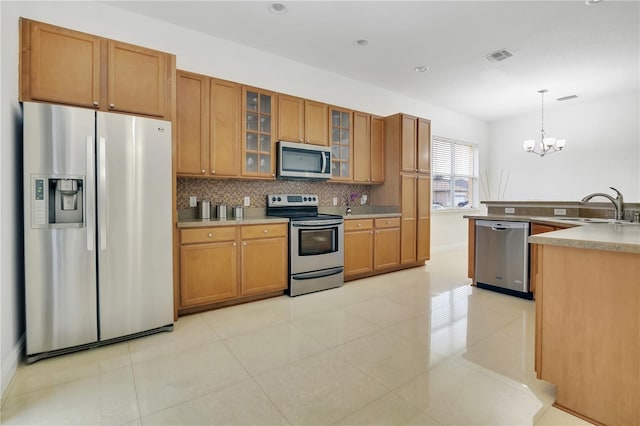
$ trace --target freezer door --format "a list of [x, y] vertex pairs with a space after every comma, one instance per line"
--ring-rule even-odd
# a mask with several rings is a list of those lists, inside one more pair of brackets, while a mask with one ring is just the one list
[[[37, 103], [24, 102], [23, 107], [23, 150], [25, 291], [26, 313], [26, 347], [28, 356], [89, 343], [97, 342], [97, 305], [95, 231], [95, 185], [94, 170], [95, 112], [91, 110]], [[54, 218], [57, 210], [59, 214], [63, 208], [67, 214], [73, 209], [79, 209], [75, 223], [55, 223], [68, 221]], [[72, 192], [81, 187], [84, 194], [79, 198]], [[62, 189], [67, 200], [59, 199]]]
[[172, 163], [171, 122], [117, 114], [98, 112], [97, 117], [97, 191], [98, 227], [99, 314], [100, 340], [106, 340], [149, 330], [173, 323], [172, 213]]

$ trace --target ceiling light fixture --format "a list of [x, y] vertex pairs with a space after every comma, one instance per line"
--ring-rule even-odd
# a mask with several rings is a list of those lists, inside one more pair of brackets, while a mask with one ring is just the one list
[[413, 69], [417, 72], [425, 72], [429, 70], [429, 67], [422, 65], [424, 66], [417, 66]]
[[594, 5], [602, 2], [604, 0], [586, 0], [585, 3], [587, 5]]
[[285, 14], [288, 10], [285, 4], [277, 2], [276, 2], [269, 4], [269, 11], [274, 14], [280, 15]]
[[563, 149], [566, 143], [566, 139], [557, 139], [554, 137], [547, 137], [544, 128], [544, 95], [548, 90], [544, 89], [538, 91], [542, 97], [541, 134], [539, 144], [539, 150], [536, 150], [536, 142], [534, 139], [530, 139], [523, 142], [523, 149], [528, 152], [536, 154], [541, 157]]
[[354, 45], [358, 47], [366, 47], [368, 44], [368, 40], [364, 39], [358, 39], [353, 42]]

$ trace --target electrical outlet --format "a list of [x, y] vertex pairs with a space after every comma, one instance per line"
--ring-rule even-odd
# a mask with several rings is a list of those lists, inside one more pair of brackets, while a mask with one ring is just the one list
[[557, 216], [566, 216], [566, 209], [554, 209], [554, 215]]
[[189, 206], [192, 207], [196, 207], [197, 205], [197, 197], [195, 196], [190, 196], [189, 199]]
[[367, 201], [368, 197], [367, 194], [363, 194], [361, 197], [361, 205], [365, 205]]
[[245, 196], [244, 199], [244, 206], [246, 207], [250, 206], [250, 198], [249, 196]]
[[505, 214], [515, 214], [515, 208], [510, 207], [506, 207], [504, 210]]
[[337, 197], [333, 197], [332, 202], [333, 205], [336, 206], [337, 206], [338, 202], [338, 198]]

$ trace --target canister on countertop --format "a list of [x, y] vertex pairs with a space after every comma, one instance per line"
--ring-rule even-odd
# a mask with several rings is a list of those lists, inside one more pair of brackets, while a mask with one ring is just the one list
[[234, 218], [238, 219], [242, 219], [243, 217], [243, 207], [239, 206], [235, 206], [234, 208], [233, 206], [233, 214]]
[[211, 203], [210, 202], [205, 200], [202, 200], [198, 202], [198, 207], [199, 217], [202, 219], [210, 219], [211, 212], [210, 214]]
[[227, 206], [223, 204], [219, 204], [218, 206], [217, 204], [217, 217], [221, 219], [226, 219], [227, 217]]

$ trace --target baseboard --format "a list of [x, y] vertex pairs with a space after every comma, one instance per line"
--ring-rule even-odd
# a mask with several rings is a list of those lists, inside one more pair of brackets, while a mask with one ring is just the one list
[[468, 244], [466, 241], [465, 242], [446, 245], [434, 246], [431, 247], [431, 253], [438, 253], [450, 251], [455, 250], [466, 249]]
[[18, 365], [24, 352], [25, 335], [24, 332], [9, 354], [1, 359], [1, 376], [0, 381], [1, 387], [0, 391], [1, 399], [4, 400], [5, 394], [17, 370]]

